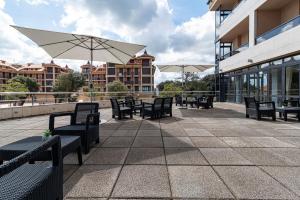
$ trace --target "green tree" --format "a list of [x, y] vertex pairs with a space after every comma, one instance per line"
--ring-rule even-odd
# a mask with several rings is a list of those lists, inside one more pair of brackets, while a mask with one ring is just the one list
[[[11, 79], [10, 79], [5, 87], [4, 93], [5, 92], [22, 92], [24, 93], [29, 92], [29, 91], [25, 84], [23, 84], [19, 82], [14, 81]], [[14, 95], [9, 95], [5, 98], [9, 100], [23, 99], [23, 100], [27, 98], [27, 95], [25, 94], [18, 94]]]
[[39, 90], [39, 84], [34, 80], [28, 77], [20, 76], [16, 76], [11, 79], [12, 82], [18, 82], [26, 86], [30, 93], [31, 92], [38, 92]]
[[[76, 92], [83, 86], [85, 81], [83, 76], [80, 73], [71, 71], [68, 73], [59, 75], [59, 76], [55, 82], [53, 89], [54, 92]], [[53, 96], [57, 99], [58, 98], [60, 99], [59, 102], [62, 102], [62, 99], [68, 98], [69, 101], [75, 101], [77, 97], [71, 98], [71, 94], [56, 94]]]
[[164, 88], [160, 95], [164, 97], [169, 96], [173, 96], [181, 94], [182, 90], [182, 87], [178, 86], [175, 82], [169, 82], [171, 83], [166, 83], [164, 86]]
[[112, 82], [107, 84], [107, 86], [108, 92], [112, 92], [114, 93], [109, 96], [115, 96], [119, 97], [121, 96], [125, 96], [128, 91], [128, 90], [127, 86], [122, 83], [123, 82], [118, 81], [114, 81]]
[[159, 91], [163, 91], [165, 86], [165, 85], [169, 84], [173, 84], [179, 87], [181, 87], [181, 82], [177, 81], [169, 80], [162, 82], [157, 85], [157, 89], [158, 87]]

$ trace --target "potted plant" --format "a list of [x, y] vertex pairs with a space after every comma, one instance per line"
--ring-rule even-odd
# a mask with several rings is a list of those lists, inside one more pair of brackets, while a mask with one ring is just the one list
[[48, 129], [49, 130], [46, 130], [43, 132], [42, 139], [44, 141], [48, 139], [52, 136], [52, 132]]

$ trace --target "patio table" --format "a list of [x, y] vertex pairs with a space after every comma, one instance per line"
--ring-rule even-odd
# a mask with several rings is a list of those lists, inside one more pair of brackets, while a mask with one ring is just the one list
[[298, 120], [299, 122], [300, 120], [300, 107], [277, 107], [276, 110], [276, 112], [279, 112], [279, 116], [281, 119], [282, 115], [284, 116], [284, 120], [287, 121], [287, 115], [290, 114], [297, 114]]
[[[38, 146], [43, 142], [42, 140], [42, 136], [33, 136], [31, 137], [25, 138], [15, 142], [8, 144], [4, 146], [0, 147], [0, 164], [3, 164], [3, 161], [8, 160], [10, 160], [24, 153], [33, 149]], [[61, 140], [62, 157], [64, 158], [67, 155], [72, 152], [73, 152], [77, 151], [78, 161], [79, 165], [82, 165], [81, 141], [79, 136], [60, 136]], [[34, 163], [34, 161], [44, 161], [51, 160], [52, 156], [51, 155], [51, 149], [49, 149], [46, 151], [38, 157], [31, 161], [31, 163]]]

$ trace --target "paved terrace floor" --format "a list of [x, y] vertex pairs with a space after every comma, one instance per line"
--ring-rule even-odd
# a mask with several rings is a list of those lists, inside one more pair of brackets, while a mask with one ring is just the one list
[[[139, 199], [153, 198], [158, 199], [184, 199], [191, 198], [198, 199], [202, 198], [225, 199], [300, 199], [300, 123], [294, 120], [286, 122], [280, 120], [273, 122], [269, 120], [259, 121], [252, 119], [246, 119], [244, 115], [244, 107], [237, 105], [224, 103], [217, 104], [215, 109], [207, 110], [198, 110], [194, 109], [184, 110], [174, 109], [174, 117], [150, 121], [135, 117], [131, 120], [116, 121], [110, 118], [111, 114], [109, 109], [101, 111], [102, 118], [107, 119], [107, 123], [101, 126], [101, 143], [94, 147], [89, 154], [84, 156], [84, 165], [78, 168], [76, 155], [70, 155], [64, 159], [64, 194], [66, 199], [128, 199], [132, 198]], [[48, 116], [35, 117], [4, 121], [0, 122], [1, 145], [29, 136], [38, 135], [48, 127]], [[67, 124], [68, 118], [61, 118], [57, 125]]]

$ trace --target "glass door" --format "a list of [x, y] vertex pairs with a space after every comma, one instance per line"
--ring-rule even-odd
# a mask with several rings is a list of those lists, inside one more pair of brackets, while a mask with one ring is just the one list
[[241, 94], [241, 76], [236, 76], [235, 79], [235, 101], [236, 103], [240, 103], [242, 102], [241, 97], [242, 99]]
[[249, 76], [249, 96], [254, 97], [256, 97], [257, 99], [258, 95], [258, 73], [256, 72], [254, 73], [250, 73]]
[[299, 68], [300, 70], [299, 65], [293, 65], [295, 66], [290, 66], [286, 67], [286, 78], [285, 82], [286, 96], [287, 99], [294, 98], [299, 98]]
[[281, 67], [279, 68], [274, 68], [270, 70], [270, 84], [269, 82], [270, 88], [271, 100], [275, 102], [276, 104], [280, 104], [280, 103], [282, 99], [282, 69]]
[[260, 72], [259, 73], [259, 77], [260, 93], [260, 100], [263, 101], [268, 101], [270, 100], [269, 95], [270, 97], [269, 93], [270, 89], [269, 91], [269, 74], [267, 70], [265, 70]]

